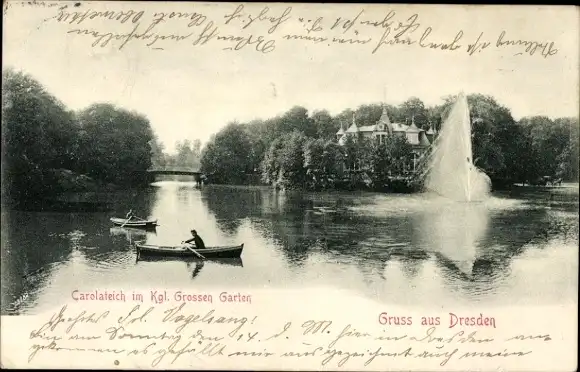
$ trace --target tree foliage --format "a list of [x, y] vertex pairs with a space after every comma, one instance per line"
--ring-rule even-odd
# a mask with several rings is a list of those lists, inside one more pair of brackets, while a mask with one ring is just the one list
[[46, 197], [63, 190], [64, 180], [60, 179], [65, 175], [88, 175], [98, 182], [110, 182], [124, 184], [130, 184], [136, 181], [135, 172], [144, 171], [149, 167], [151, 159], [151, 144], [153, 134], [148, 120], [142, 115], [117, 108], [108, 104], [95, 104], [77, 113], [67, 109], [62, 102], [48, 92], [45, 87], [29, 75], [11, 69], [3, 70], [2, 110], [3, 156], [3, 166], [6, 196], [12, 201], [27, 202]]
[[80, 128], [78, 153], [81, 160], [79, 164], [81, 172], [100, 180], [111, 183], [124, 184], [130, 184], [136, 172], [143, 172], [151, 167], [151, 147], [150, 142], [153, 138], [153, 133], [149, 121], [143, 116], [137, 113], [118, 108], [111, 104], [93, 104], [77, 114], [77, 121]]
[[31, 77], [22, 73], [10, 69], [3, 71], [2, 105], [3, 167], [7, 196], [17, 199], [38, 197], [54, 185], [47, 170], [53, 168], [74, 167], [77, 159], [74, 152], [76, 147], [75, 136], [77, 129], [74, 123], [73, 114], [57, 98], [52, 95], [39, 83]]
[[579, 126], [578, 118], [561, 118], [554, 120], [541, 116], [521, 118], [519, 125], [526, 143], [518, 149], [520, 154], [530, 163], [520, 177], [522, 181], [534, 181], [537, 177], [546, 176], [571, 180], [578, 180], [578, 161], [579, 137], [578, 130]]
[[[339, 178], [354, 177], [366, 172], [375, 184], [382, 184], [390, 176], [407, 174], [414, 169], [412, 148], [404, 137], [395, 137], [382, 144], [363, 138], [348, 137], [343, 145], [338, 146], [336, 133], [341, 127], [345, 130], [352, 125], [354, 117], [358, 126], [375, 125], [383, 112], [383, 104], [372, 103], [353, 108], [347, 108], [333, 116], [328, 111], [320, 110], [309, 113], [305, 108], [296, 106], [276, 117], [239, 124], [245, 134], [239, 134], [246, 139], [237, 145], [249, 147], [240, 152], [239, 163], [249, 171], [261, 175], [264, 182], [289, 187], [325, 188]], [[494, 179], [507, 179], [515, 181], [528, 181], [546, 175], [561, 175], [566, 179], [578, 179], [578, 119], [534, 119], [530, 125], [525, 118], [518, 122], [512, 117], [510, 110], [496, 101], [493, 97], [480, 94], [468, 95], [472, 126], [472, 140], [475, 164]], [[386, 105], [390, 121], [409, 124], [413, 121], [418, 128], [440, 130], [457, 96], [444, 97], [442, 104], [428, 107], [417, 97], [410, 98], [398, 106]], [[221, 156], [233, 156], [227, 149], [220, 149], [226, 143], [217, 143], [215, 137], [206, 147], [214, 149], [204, 154], [213, 154], [213, 160], [207, 159], [205, 168], [210, 174], [220, 168]], [[224, 176], [214, 178], [228, 183], [234, 181]], [[330, 158], [336, 159], [336, 165], [330, 168], [329, 163]], [[232, 161], [224, 158], [225, 163]]]
[[201, 171], [207, 175], [211, 182], [217, 183], [234, 184], [241, 184], [245, 183], [249, 175], [254, 172], [254, 167], [252, 155], [252, 142], [243, 126], [238, 123], [230, 123], [220, 132], [214, 135], [202, 152], [201, 163]]

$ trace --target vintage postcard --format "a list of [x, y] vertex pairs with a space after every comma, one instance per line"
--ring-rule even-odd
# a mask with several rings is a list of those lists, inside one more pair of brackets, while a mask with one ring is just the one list
[[3, 5], [2, 146], [1, 367], [27, 368], [411, 371], [572, 371], [577, 369], [579, 190], [579, 15], [577, 7], [447, 5], [6, 0]]

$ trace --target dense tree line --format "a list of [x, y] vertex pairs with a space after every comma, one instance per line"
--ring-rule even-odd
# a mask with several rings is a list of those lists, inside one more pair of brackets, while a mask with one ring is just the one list
[[110, 184], [128, 186], [147, 180], [143, 171], [151, 166], [151, 142], [153, 133], [148, 119], [137, 113], [118, 108], [110, 104], [98, 103], [77, 112], [68, 109], [36, 80], [25, 74], [9, 69], [3, 71], [2, 108], [3, 196], [12, 201], [21, 202], [40, 199], [59, 192], [99, 185]]
[[[358, 126], [375, 124], [379, 120], [383, 108], [382, 104], [366, 104], [354, 110], [349, 108], [334, 116], [323, 110], [310, 113], [303, 107], [294, 107], [282, 115], [264, 120], [255, 120], [245, 123], [233, 122], [213, 136], [202, 152], [201, 165], [210, 182], [229, 184], [245, 184], [260, 174], [265, 183], [279, 185], [286, 188], [333, 188], [346, 181], [347, 185], [383, 185], [389, 176], [407, 174], [412, 167], [411, 147], [402, 137], [380, 144], [371, 140], [347, 141], [342, 147], [337, 144], [336, 133], [341, 126], [346, 130], [354, 115]], [[500, 104], [491, 96], [475, 94], [468, 96], [472, 125], [472, 139], [475, 164], [493, 179], [530, 183], [544, 176], [578, 181], [578, 118], [562, 118], [554, 120], [542, 117], [524, 118], [516, 122], [508, 108]], [[450, 95], [439, 105], [427, 108], [420, 99], [413, 97], [398, 106], [387, 105], [387, 111], [392, 122], [410, 123], [412, 119], [419, 128], [439, 130], [456, 98]]]
[[[232, 122], [214, 135], [202, 151], [200, 140], [176, 143], [176, 154], [169, 155], [154, 134], [146, 116], [100, 102], [77, 112], [68, 109], [32, 77], [12, 70], [4, 70], [2, 97], [2, 148], [3, 198], [19, 201], [41, 198], [62, 191], [108, 184], [131, 186], [145, 182], [145, 171], [151, 167], [201, 169], [212, 183], [231, 184], [246, 184], [261, 181], [287, 188], [326, 189], [341, 187], [382, 186], [390, 176], [407, 175], [412, 167], [411, 147], [403, 137], [382, 143], [361, 139], [355, 141], [349, 138], [343, 146], [337, 144], [336, 133], [339, 128], [347, 129], [355, 115], [358, 126], [376, 124], [383, 110], [382, 104], [368, 104], [333, 115], [323, 109], [309, 113], [304, 107], [295, 107], [276, 117], [244, 123]], [[494, 179], [507, 179], [512, 182], [533, 182], [544, 176], [578, 181], [579, 118], [526, 117], [518, 121], [514, 120], [509, 109], [496, 102], [493, 97], [476, 94], [468, 96], [472, 125], [474, 162]], [[416, 96], [397, 106], [386, 106], [392, 122], [410, 123], [412, 118], [419, 128], [439, 130], [456, 97], [444, 98], [442, 105], [427, 107]]]
[[191, 141], [187, 139], [176, 143], [176, 154], [171, 154], [167, 153], [163, 144], [157, 137], [151, 142], [152, 150], [152, 167], [158, 169], [181, 169], [200, 170], [201, 151], [201, 141], [198, 139]]

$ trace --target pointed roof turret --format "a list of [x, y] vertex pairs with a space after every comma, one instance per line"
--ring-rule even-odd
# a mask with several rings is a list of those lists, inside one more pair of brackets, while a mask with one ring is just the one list
[[415, 125], [414, 116], [413, 114], [411, 121], [411, 124], [408, 126], [407, 131], [410, 132], [420, 132], [421, 130]]
[[340, 124], [340, 128], [336, 134], [337, 135], [341, 135], [345, 134], [345, 132], [343, 128], [343, 123], [341, 119]]
[[356, 123], [355, 113], [353, 111], [352, 121], [352, 125], [348, 128], [346, 132], [354, 133], [355, 132], [359, 132], [358, 127]]
[[384, 103], [381, 116], [379, 120], [381, 123], [386, 124], [391, 124], [390, 118], [389, 118], [386, 106]]
[[392, 133], [393, 131], [393, 126], [388, 115], [387, 108], [386, 104], [383, 103], [383, 106], [382, 113], [379, 120], [377, 124], [380, 125], [384, 125], [385, 129], [388, 133]]

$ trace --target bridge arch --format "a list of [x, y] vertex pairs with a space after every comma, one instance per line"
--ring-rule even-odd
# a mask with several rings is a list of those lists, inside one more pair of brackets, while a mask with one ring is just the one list
[[160, 175], [188, 175], [193, 177], [197, 185], [201, 186], [205, 178], [205, 176], [201, 171], [197, 170], [188, 169], [182, 168], [169, 168], [157, 169], [153, 168], [148, 170], [147, 169], [147, 173], [153, 176]]

